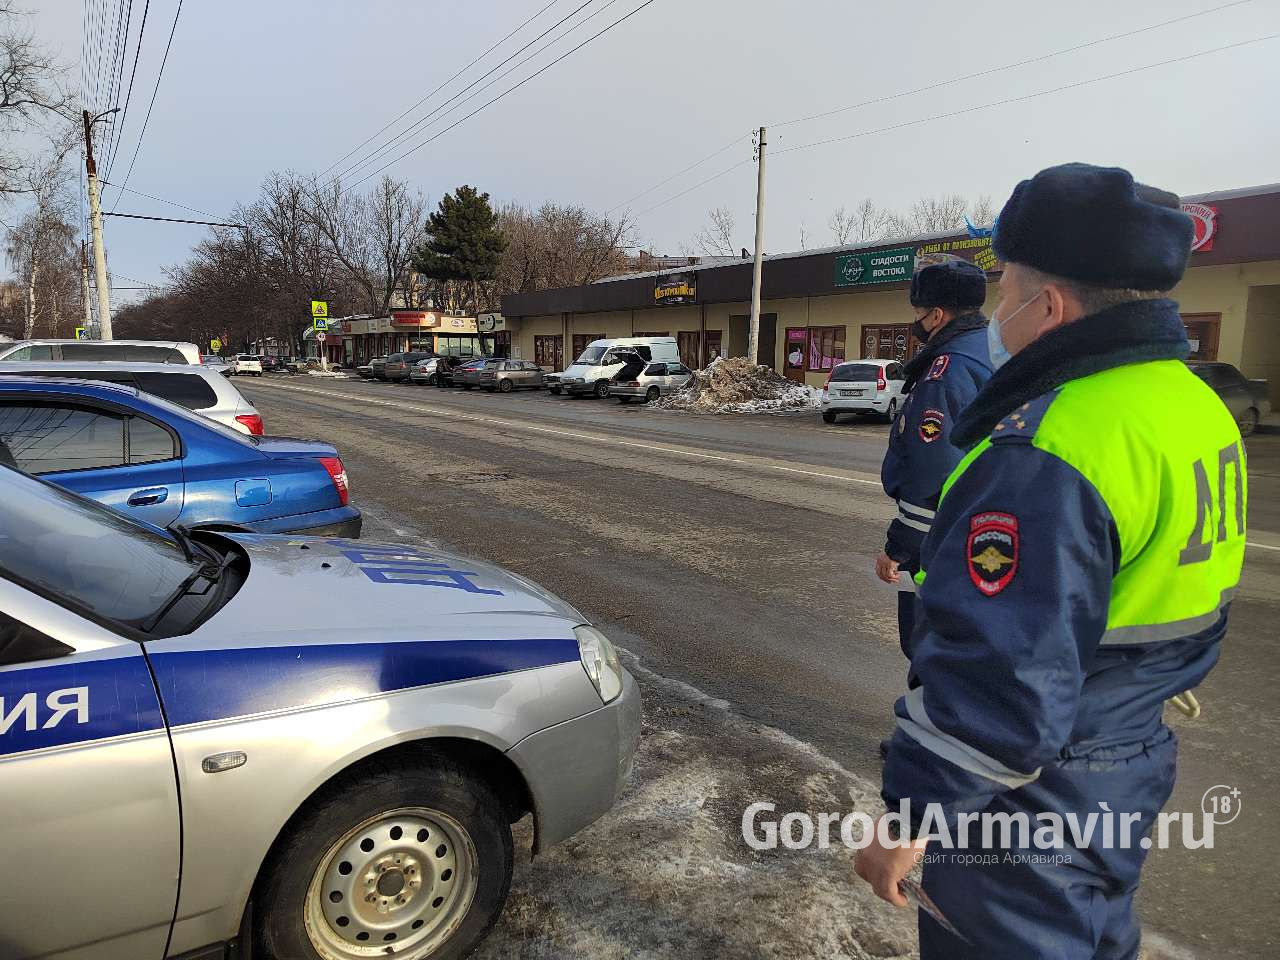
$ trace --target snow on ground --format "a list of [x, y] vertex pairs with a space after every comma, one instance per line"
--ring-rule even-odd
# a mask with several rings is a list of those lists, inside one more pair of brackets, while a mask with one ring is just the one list
[[822, 393], [814, 388], [785, 379], [767, 367], [754, 364], [744, 357], [716, 360], [704, 370], [695, 371], [687, 386], [677, 393], [650, 405], [656, 409], [708, 413], [755, 414], [817, 408]]
[[[877, 788], [778, 730], [741, 719], [720, 702], [630, 664], [642, 685], [646, 718], [631, 784], [612, 812], [590, 828], [529, 862], [519, 854], [510, 902], [495, 931], [475, 956], [491, 960], [621, 960], [633, 958], [905, 958], [915, 955], [915, 914], [885, 905], [853, 874], [853, 854], [838, 843], [828, 849], [751, 851], [741, 839], [742, 810], [755, 799], [777, 803], [777, 812], [879, 810]], [[518, 850], [527, 850], [531, 832], [527, 818], [517, 833]]]
[[327, 371], [316, 369], [308, 369], [307, 373], [311, 376], [315, 377], [349, 379], [348, 373], [344, 371], [332, 370]]

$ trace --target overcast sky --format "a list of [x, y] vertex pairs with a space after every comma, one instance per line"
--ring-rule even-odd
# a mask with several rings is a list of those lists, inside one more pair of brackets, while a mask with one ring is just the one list
[[[1016, 181], [1047, 165], [1072, 160], [1124, 165], [1145, 181], [1185, 194], [1279, 181], [1280, 125], [1273, 120], [1280, 79], [1280, 38], [1057, 92], [923, 123], [911, 123], [1280, 32], [1280, 0], [1253, 0], [1224, 7], [1225, 0], [1046, 0], [893, 3], [856, 0], [655, 0], [636, 15], [388, 171], [415, 184], [432, 202], [460, 183], [471, 183], [498, 200], [577, 202], [596, 209], [613, 208], [741, 136], [738, 145], [631, 203], [642, 239], [653, 251], [677, 253], [704, 224], [709, 208], [726, 205], [737, 218], [737, 245], [752, 246], [755, 175], [748, 136], [753, 127], [770, 123], [765, 250], [798, 250], [803, 226], [810, 247], [828, 244], [830, 211], [868, 196], [899, 209], [927, 194], [991, 195], [999, 207]], [[221, 216], [252, 198], [268, 170], [320, 172], [540, 9], [549, 0], [186, 0], [130, 187]], [[182, 261], [203, 227], [107, 220], [107, 249], [115, 276], [161, 283], [163, 267]], [[178, 0], [151, 0], [137, 76], [113, 179], [121, 179], [140, 128]], [[30, 0], [32, 29], [79, 75], [85, 13], [123, 0]], [[406, 148], [458, 118], [644, 1], [618, 0], [524, 68], [402, 144]], [[892, 95], [1207, 10], [1203, 16], [1037, 62], [802, 123], [782, 122]], [[401, 122], [416, 120], [583, 2], [557, 0], [535, 22]], [[118, 209], [172, 217], [195, 214], [127, 193]], [[790, 153], [787, 148], [899, 125], [907, 126]], [[741, 161], [739, 168], [655, 209], [648, 209]], [[609, 2], [593, 0], [566, 28]], [[133, 37], [145, 3], [133, 2]]]

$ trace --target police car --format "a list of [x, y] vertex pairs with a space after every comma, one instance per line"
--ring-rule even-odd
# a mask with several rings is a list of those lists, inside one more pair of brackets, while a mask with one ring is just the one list
[[510, 824], [532, 812], [536, 852], [600, 818], [615, 801], [629, 771], [639, 729], [639, 693], [608, 640], [569, 605], [514, 574], [439, 551], [334, 539], [162, 531], [8, 467], [0, 467], [0, 957], [71, 960], [188, 960], [251, 956], [276, 960], [464, 957], [495, 922], [508, 892], [514, 852]]

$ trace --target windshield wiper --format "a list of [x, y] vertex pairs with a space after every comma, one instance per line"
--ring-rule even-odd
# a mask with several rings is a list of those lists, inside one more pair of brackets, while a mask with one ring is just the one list
[[[157, 612], [143, 621], [139, 628], [146, 632], [151, 632], [181, 599], [193, 592], [192, 588], [198, 580], [207, 580], [211, 587], [220, 582], [224, 573], [236, 560], [238, 556], [235, 550], [230, 550], [219, 559], [209, 548], [188, 539], [189, 544], [209, 556], [209, 561], [202, 564], [180, 583], [178, 587], [167, 597]], [[206, 587], [205, 594], [210, 591]]]
[[168, 528], [177, 540], [184, 554], [185, 559], [188, 563], [195, 562], [197, 551], [203, 556], [206, 562], [218, 562], [219, 558], [211, 549], [196, 541], [191, 537], [190, 532], [186, 527], [176, 524]]

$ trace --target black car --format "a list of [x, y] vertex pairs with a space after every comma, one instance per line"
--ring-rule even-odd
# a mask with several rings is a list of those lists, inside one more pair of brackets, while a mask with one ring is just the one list
[[1236, 420], [1242, 436], [1246, 437], [1253, 433], [1261, 419], [1271, 411], [1268, 381], [1261, 379], [1250, 380], [1244, 377], [1236, 367], [1228, 363], [1194, 361], [1187, 364], [1222, 400]]
[[481, 357], [448, 357], [441, 357], [437, 370], [436, 386], [443, 387], [462, 386], [460, 377], [454, 376], [463, 368], [474, 363], [482, 364], [489, 358]]

